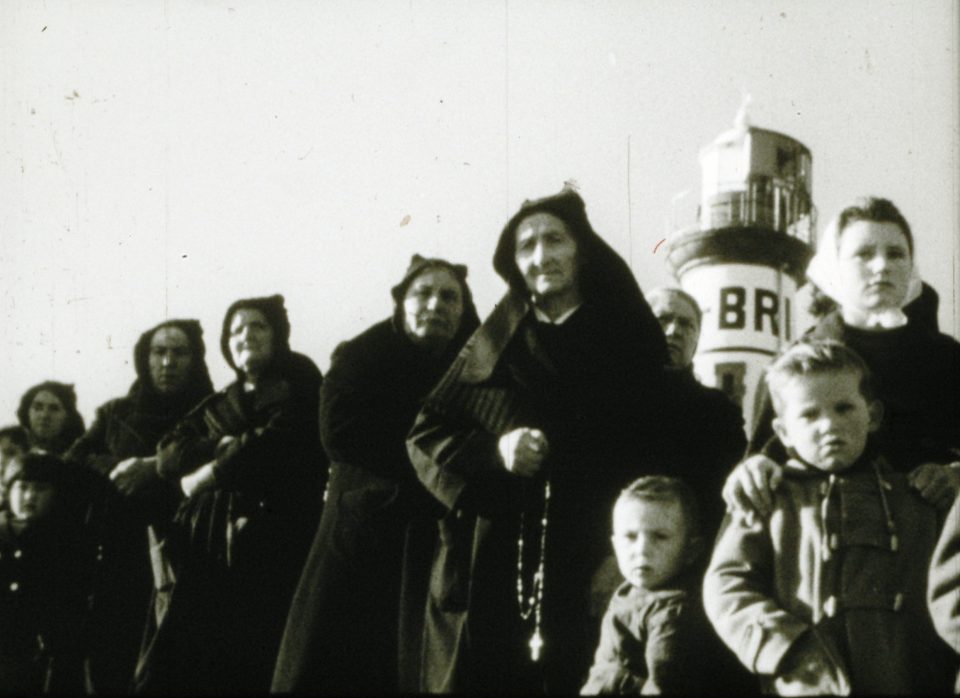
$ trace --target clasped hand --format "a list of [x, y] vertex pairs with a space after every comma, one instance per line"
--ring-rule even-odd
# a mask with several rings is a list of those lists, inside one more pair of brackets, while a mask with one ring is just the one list
[[539, 471], [549, 451], [549, 443], [544, 433], [538, 429], [526, 427], [520, 427], [503, 434], [498, 441], [498, 451], [506, 469], [514, 474], [525, 477], [532, 477]]

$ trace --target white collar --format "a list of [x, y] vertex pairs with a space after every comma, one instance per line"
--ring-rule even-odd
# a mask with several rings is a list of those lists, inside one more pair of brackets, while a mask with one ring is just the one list
[[533, 305], [534, 314], [537, 320], [544, 323], [556, 325], [562, 325], [582, 306], [582, 302], [562, 314], [555, 319], [552, 319], [535, 305]]
[[862, 329], [891, 329], [901, 327], [907, 324], [908, 318], [901, 309], [897, 308], [884, 310], [877, 312], [864, 311], [850, 306], [841, 306], [841, 311], [844, 322], [848, 325]]

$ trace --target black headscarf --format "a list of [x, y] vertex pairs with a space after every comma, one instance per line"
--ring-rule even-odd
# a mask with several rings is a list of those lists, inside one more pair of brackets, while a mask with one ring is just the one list
[[289, 344], [290, 324], [282, 295], [277, 294], [267, 297], [257, 297], [238, 300], [231, 304], [224, 317], [220, 341], [221, 351], [228, 364], [237, 373], [238, 377], [242, 377], [243, 373], [235, 364], [229, 347], [230, 327], [233, 315], [240, 309], [253, 309], [261, 312], [273, 331], [273, 355], [271, 361], [271, 367], [286, 363], [291, 352]]
[[463, 309], [458, 329], [448, 345], [457, 352], [476, 329], [480, 323], [471, 290], [467, 283], [468, 270], [466, 265], [453, 263], [441, 258], [424, 258], [418, 254], [414, 254], [402, 280], [390, 290], [394, 303], [394, 311], [392, 319], [394, 330], [405, 335], [403, 302], [407, 289], [420, 274], [426, 271], [438, 268], [447, 270], [456, 278], [460, 285], [463, 302]]
[[[142, 407], [154, 406], [163, 407], [172, 407], [176, 404], [193, 405], [212, 392], [213, 387], [205, 360], [205, 347], [202, 328], [199, 322], [193, 319], [171, 319], [161, 323], [143, 333], [138, 340], [134, 348], [134, 362], [137, 378], [132, 385], [129, 394]], [[185, 388], [181, 393], [169, 396], [157, 392], [150, 376], [149, 361], [151, 342], [155, 333], [164, 328], [174, 328], [183, 332], [187, 337], [191, 350], [192, 360], [190, 376]]]
[[66, 417], [62, 430], [54, 445], [54, 449], [57, 453], [61, 453], [73, 443], [85, 430], [85, 423], [77, 408], [77, 396], [73, 385], [54, 381], [47, 381], [29, 388], [22, 397], [17, 412], [18, 422], [30, 433], [29, 410], [34, 399], [39, 392], [46, 391], [56, 396], [65, 409]]

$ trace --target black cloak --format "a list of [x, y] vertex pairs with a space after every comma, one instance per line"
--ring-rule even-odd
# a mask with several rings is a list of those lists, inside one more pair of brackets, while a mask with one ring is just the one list
[[[667, 354], [664, 336], [626, 263], [597, 235], [587, 220], [583, 200], [572, 190], [525, 204], [503, 229], [494, 258], [494, 267], [511, 288], [470, 340], [421, 410], [407, 443], [419, 479], [447, 510], [440, 524], [440, 543], [433, 565], [425, 624], [420, 691], [577, 692], [585, 677], [597, 633], [587, 617], [590, 577], [608, 552], [609, 516], [617, 492], [634, 478], [665, 462], [669, 451], [657, 436]], [[582, 254], [579, 281], [583, 305], [562, 325], [547, 325], [534, 319], [526, 288], [513, 261], [514, 232], [522, 219], [535, 212], [549, 212], [565, 221]], [[541, 477], [523, 478], [508, 473], [497, 456], [499, 436], [520, 426], [540, 428], [551, 446]], [[545, 472], [550, 482], [541, 629], [544, 645], [540, 662], [532, 662], [528, 643], [534, 628], [532, 617], [522, 621], [518, 605], [518, 583], [527, 602], [538, 561]], [[518, 539], [524, 539], [523, 560], [518, 561]]]
[[[427, 393], [431, 390], [479, 322], [466, 277], [466, 267], [414, 256], [406, 276], [391, 292], [396, 305], [393, 318], [379, 322], [335, 349], [321, 392], [320, 417], [321, 440], [331, 461], [330, 480], [322, 519], [292, 604], [271, 688], [276, 692], [376, 694], [397, 691], [397, 638], [401, 599], [415, 628], [403, 627], [414, 638], [419, 630], [426, 594], [426, 577], [440, 508], [419, 484], [406, 452], [405, 438]], [[443, 354], [435, 355], [413, 344], [404, 332], [402, 303], [406, 288], [420, 273], [433, 267], [447, 268], [460, 280], [464, 305], [459, 328]]]

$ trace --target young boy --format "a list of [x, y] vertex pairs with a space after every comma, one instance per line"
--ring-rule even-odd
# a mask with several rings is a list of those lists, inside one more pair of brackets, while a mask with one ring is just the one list
[[0, 511], [0, 671], [0, 693], [81, 692], [85, 689], [83, 660], [82, 631], [86, 610], [86, 597], [84, 593], [85, 553], [78, 532], [79, 527], [65, 505], [64, 497], [71, 489], [68, 467], [58, 458], [49, 454], [29, 453], [12, 464], [9, 479], [9, 510]]
[[705, 660], [716, 657], [716, 652], [706, 651], [710, 645], [725, 653], [707, 622], [700, 605], [696, 575], [692, 566], [702, 549], [697, 504], [692, 490], [679, 479], [661, 476], [648, 476], [635, 481], [621, 493], [614, 506], [612, 542], [620, 571], [626, 581], [614, 593], [602, 622], [600, 639], [588, 680], [581, 690], [584, 695], [607, 693], [683, 693], [703, 691], [717, 679], [716, 670]]
[[923, 501], [868, 443], [868, 435], [879, 427], [883, 407], [875, 400], [867, 367], [853, 351], [834, 341], [811, 341], [795, 344], [773, 363], [765, 376], [777, 415], [773, 425], [789, 456], [770, 516], [749, 526], [728, 516], [720, 532], [704, 583], [704, 607], [717, 632], [747, 668], [759, 676], [764, 690], [781, 694], [914, 693], [942, 692], [951, 689], [952, 658], [934, 631], [925, 605], [926, 573], [938, 531], [935, 510]]

